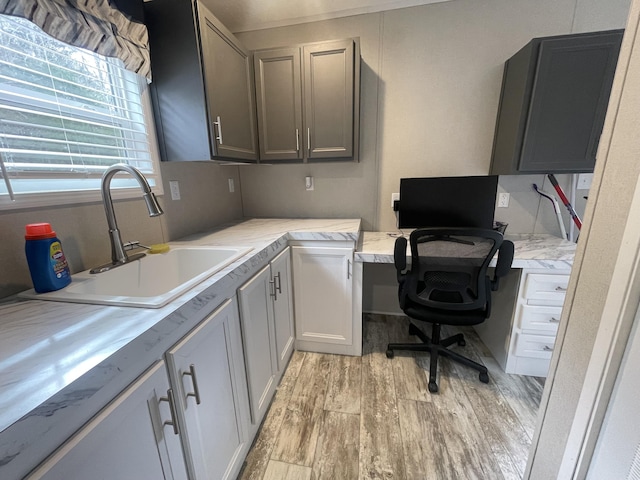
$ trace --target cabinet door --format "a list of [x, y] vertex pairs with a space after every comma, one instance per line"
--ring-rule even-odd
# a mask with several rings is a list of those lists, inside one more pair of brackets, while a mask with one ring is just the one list
[[171, 426], [162, 424], [172, 418], [167, 399], [169, 384], [163, 362], [159, 362], [137, 380], [39, 467], [26, 478], [31, 479], [59, 480], [114, 479], [187, 479], [186, 471], [179, 440]]
[[171, 381], [175, 388], [178, 414], [182, 429], [183, 446], [192, 479], [228, 479], [236, 477], [249, 446], [246, 434], [246, 417], [248, 409], [238, 314], [235, 301], [227, 300], [223, 305], [202, 322], [188, 335], [166, 354]]
[[241, 46], [233, 36], [202, 4], [198, 4], [206, 95], [211, 140], [215, 145], [215, 155], [220, 157], [257, 160], [256, 126], [255, 117], [255, 99], [253, 85], [253, 76], [251, 68], [250, 53]]
[[294, 47], [262, 51], [254, 53], [254, 65], [260, 152], [260, 160], [302, 160], [302, 118], [300, 48]]
[[294, 328], [293, 305], [291, 278], [291, 267], [290, 246], [283, 251], [271, 262], [271, 273], [274, 283], [275, 292], [273, 304], [274, 306], [274, 315], [276, 348], [278, 372], [282, 374], [294, 349]]
[[292, 246], [295, 303], [296, 339], [321, 343], [352, 345], [352, 289], [351, 266], [353, 250], [349, 248], [333, 248]]
[[304, 100], [305, 140], [306, 156], [311, 159], [316, 158], [336, 158], [353, 156], [354, 108], [354, 42], [351, 39], [303, 46], [304, 90]]
[[275, 354], [275, 335], [273, 321], [273, 307], [272, 303], [273, 287], [270, 276], [269, 266], [266, 266], [249, 281], [238, 290], [243, 342], [250, 402], [252, 423], [257, 426], [266, 412], [277, 385], [276, 375], [277, 369]]
[[621, 34], [609, 34], [596, 37], [583, 37], [542, 40], [540, 44], [536, 71], [519, 167], [521, 172], [561, 171], [572, 172], [593, 170], [598, 142], [602, 130], [620, 46]]

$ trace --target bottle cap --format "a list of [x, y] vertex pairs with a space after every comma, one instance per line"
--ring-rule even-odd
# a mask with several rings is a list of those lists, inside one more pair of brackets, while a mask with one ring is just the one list
[[35, 223], [26, 225], [26, 231], [25, 240], [35, 240], [51, 238], [56, 238], [56, 232], [52, 230], [50, 223]]

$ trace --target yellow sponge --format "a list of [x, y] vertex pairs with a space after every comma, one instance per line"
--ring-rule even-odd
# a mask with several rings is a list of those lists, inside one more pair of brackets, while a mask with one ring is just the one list
[[148, 251], [149, 254], [155, 254], [166, 253], [170, 250], [170, 246], [167, 244], [153, 244], [149, 246]]

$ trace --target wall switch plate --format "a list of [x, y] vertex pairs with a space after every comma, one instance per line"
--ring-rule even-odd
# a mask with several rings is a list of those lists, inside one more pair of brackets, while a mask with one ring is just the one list
[[506, 208], [509, 206], [510, 194], [508, 193], [499, 193], [498, 200], [498, 207], [501, 208]]
[[228, 181], [229, 192], [232, 193], [234, 193], [235, 189], [234, 183], [234, 179], [233, 178], [229, 178]]
[[314, 181], [312, 176], [306, 176], [305, 179], [305, 187], [307, 191], [313, 191], [314, 189]]
[[392, 193], [391, 198], [391, 206], [395, 211], [395, 202], [400, 200], [400, 196], [399, 193]]
[[179, 186], [179, 182], [177, 181], [169, 181], [169, 185], [171, 194], [171, 199], [174, 200], [179, 200], [181, 199]]
[[593, 174], [591, 173], [580, 173], [582, 174], [578, 174], [577, 189], [587, 190], [590, 189], [592, 182], [593, 178]]

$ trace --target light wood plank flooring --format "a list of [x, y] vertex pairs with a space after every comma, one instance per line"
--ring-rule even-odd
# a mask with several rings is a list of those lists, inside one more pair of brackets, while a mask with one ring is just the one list
[[[387, 359], [385, 353], [388, 342], [410, 342], [407, 317], [379, 315], [364, 315], [364, 352], [361, 358], [295, 351], [239, 478], [243, 480], [279, 480], [460, 479], [522, 479], [543, 387], [542, 379], [505, 374], [471, 328], [461, 329], [467, 340], [466, 347], [457, 347], [464, 355], [483, 363], [489, 368], [490, 384], [479, 383], [477, 372], [444, 359], [440, 360], [438, 374], [439, 394], [430, 394], [427, 387], [429, 355], [397, 351], [393, 359]], [[443, 335], [455, 334], [457, 329], [443, 327]]]

